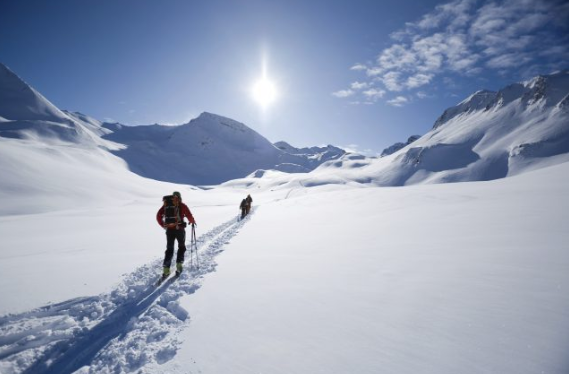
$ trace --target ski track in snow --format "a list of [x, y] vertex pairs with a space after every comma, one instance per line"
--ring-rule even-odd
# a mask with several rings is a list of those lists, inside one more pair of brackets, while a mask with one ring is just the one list
[[0, 317], [0, 373], [5, 374], [27, 374], [104, 373], [126, 373], [134, 371], [149, 363], [164, 363], [174, 358], [181, 343], [176, 337], [189, 321], [189, 314], [179, 303], [179, 298], [193, 293], [200, 288], [203, 276], [216, 270], [215, 257], [224, 250], [224, 246], [252, 216], [254, 209], [242, 220], [231, 219], [197, 238], [199, 267], [191, 263], [190, 244], [186, 253], [185, 270], [177, 279], [172, 277], [157, 287], [156, 283], [163, 259], [158, 259], [137, 269], [124, 277], [123, 281], [110, 293], [92, 297], [83, 297], [49, 305], [27, 312]]

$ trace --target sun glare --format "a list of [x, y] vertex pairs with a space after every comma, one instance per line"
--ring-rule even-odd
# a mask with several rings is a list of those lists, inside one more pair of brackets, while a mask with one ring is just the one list
[[277, 90], [274, 84], [269, 80], [265, 78], [262, 78], [253, 85], [252, 90], [252, 94], [253, 98], [261, 107], [266, 108], [275, 101], [278, 95]]

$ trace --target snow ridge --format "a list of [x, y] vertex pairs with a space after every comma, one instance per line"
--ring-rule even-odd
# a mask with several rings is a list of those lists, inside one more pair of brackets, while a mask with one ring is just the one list
[[398, 142], [384, 149], [381, 154], [380, 157], [384, 157], [394, 153], [412, 143], [421, 137], [420, 135], [412, 135], [407, 139], [406, 143], [400, 142]]
[[103, 373], [130, 372], [150, 363], [164, 364], [175, 356], [180, 343], [175, 336], [190, 318], [189, 314], [179, 303], [179, 298], [193, 293], [200, 288], [204, 276], [216, 269], [215, 257], [223, 251], [225, 246], [249, 220], [255, 209], [246, 217], [239, 221], [233, 218], [197, 238], [199, 262], [199, 268], [186, 264], [186, 269], [178, 279], [170, 278], [159, 287], [155, 286], [162, 260], [158, 259], [133, 271], [110, 293], [92, 297], [77, 298], [16, 315], [8, 315], [0, 318], [0, 366], [5, 374], [22, 373], [26, 374], [69, 373]]

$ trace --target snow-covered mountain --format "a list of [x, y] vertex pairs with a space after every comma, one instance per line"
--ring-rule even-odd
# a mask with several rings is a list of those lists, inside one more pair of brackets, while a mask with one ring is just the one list
[[125, 146], [100, 138], [107, 130], [101, 127], [98, 121], [78, 113], [71, 113], [60, 110], [6, 67], [0, 63], [0, 176], [0, 216], [7, 214], [25, 214], [69, 209], [77, 205], [94, 207], [118, 201], [128, 201], [130, 196], [157, 196], [167, 184], [145, 179], [129, 171], [123, 160], [111, 154], [109, 150], [117, 150]]
[[99, 138], [104, 132], [98, 124], [94, 123], [92, 119], [82, 121], [88, 117], [82, 117], [60, 110], [42, 95], [30, 86], [4, 65], [0, 63], [0, 137], [21, 139], [36, 140], [40, 142], [59, 143], [70, 143], [86, 147], [96, 147], [100, 146], [115, 150], [117, 145]]
[[339, 157], [345, 152], [338, 148], [331, 146], [324, 148], [314, 148], [299, 150], [290, 146], [284, 150], [272, 144], [264, 137], [244, 124], [222, 116], [206, 112], [182, 126], [165, 126], [159, 125], [130, 127], [117, 124], [102, 124], [112, 132], [102, 137], [128, 146], [114, 153], [126, 161], [134, 172], [146, 177], [166, 181], [199, 185], [210, 185], [217, 184], [233, 179], [243, 177], [259, 169], [272, 169], [289, 173], [310, 171], [325, 161]]
[[[130, 127], [115, 123], [104, 123], [78, 112], [70, 112], [59, 109], [5, 66], [0, 64], [0, 137], [32, 141], [30, 150], [39, 145], [70, 145], [74, 148], [90, 148], [95, 153], [110, 151], [125, 160], [130, 170], [144, 177], [158, 180], [198, 185], [220, 183], [228, 180], [245, 176], [259, 169], [272, 169], [289, 173], [308, 172], [324, 162], [341, 156], [345, 151], [332, 146], [300, 150], [290, 147], [291, 152], [284, 151], [276, 147], [265, 138], [242, 123], [215, 114], [205, 113], [186, 124], [179, 126], [163, 126], [159, 125]], [[12, 173], [21, 173], [15, 164]], [[91, 160], [88, 165], [96, 165]]]
[[[280, 178], [270, 178], [270, 184], [285, 187], [293, 183], [301, 183], [306, 186], [336, 183], [361, 183], [385, 186], [397, 186], [422, 183], [440, 183], [497, 179], [569, 160], [569, 71], [563, 71], [510, 85], [497, 92], [478, 91], [454, 107], [448, 109], [438, 118], [430, 131], [418, 139], [411, 137], [406, 144], [397, 144], [384, 151], [384, 158], [370, 158], [349, 154], [333, 146], [298, 149], [285, 142], [271, 143], [264, 137], [240, 122], [208, 112], [182, 126], [126, 126], [101, 122], [83, 114], [61, 111], [4, 66], [0, 66], [0, 137], [37, 142], [27, 148], [32, 149], [40, 144], [72, 144], [75, 148], [94, 149], [103, 155], [100, 159], [109, 159], [108, 150], [123, 159], [118, 161], [124, 170], [124, 160], [130, 170], [144, 177], [164, 181], [200, 185], [212, 185], [239, 178], [233, 185], [261, 186], [263, 177], [276, 174], [267, 172], [271, 170], [289, 173], [301, 173], [297, 175], [282, 174]], [[26, 158], [19, 157], [13, 165], [2, 164], [2, 169], [21, 176], [24, 171], [16, 165]], [[20, 184], [27, 183], [23, 175]], [[14, 158], [8, 154], [5, 159]]]
[[384, 149], [381, 154], [381, 157], [387, 156], [394, 153], [412, 143], [421, 137], [420, 135], [411, 135], [405, 143], [401, 142], [398, 142]]
[[288, 182], [315, 185], [335, 183], [369, 183], [382, 186], [397, 186], [427, 183], [441, 183], [490, 180], [507, 177], [543, 167], [569, 161], [569, 71], [565, 70], [554, 74], [536, 77], [528, 81], [508, 86], [497, 92], [478, 91], [454, 107], [447, 109], [436, 121], [432, 129], [420, 138], [392, 154], [378, 159], [353, 160], [351, 155], [346, 155], [338, 160], [325, 163], [312, 173]]
[[336, 147], [332, 145], [328, 145], [325, 147], [311, 147], [297, 148], [284, 141], [280, 141], [273, 144], [277, 147], [277, 148], [287, 153], [292, 155], [305, 156], [314, 166], [318, 165], [322, 162], [337, 158], [341, 156], [347, 152], [340, 148]]
[[548, 76], [539, 76], [527, 82], [511, 85], [497, 92], [482, 91], [474, 94], [453, 108], [448, 109], [435, 123], [433, 129], [408, 147], [396, 154], [386, 172], [397, 170], [397, 175], [382, 177], [382, 183], [395, 185], [426, 182], [450, 182], [495, 179], [515, 175], [526, 171], [556, 163], [569, 161], [569, 109], [567, 105], [569, 98], [569, 71], [565, 70]]

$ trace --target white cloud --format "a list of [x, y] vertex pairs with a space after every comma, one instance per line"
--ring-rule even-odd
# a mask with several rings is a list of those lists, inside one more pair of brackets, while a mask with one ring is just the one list
[[[482, 74], [488, 69], [501, 74], [508, 73], [516, 78], [531, 70], [546, 72], [548, 68], [563, 67], [563, 62], [569, 58], [569, 4], [564, 0], [455, 0], [436, 6], [433, 11], [422, 16], [415, 22], [407, 22], [402, 28], [391, 33], [392, 44], [379, 51], [376, 60], [369, 64], [355, 64], [350, 70], [365, 71], [365, 78], [369, 84], [367, 88], [383, 84], [387, 91], [400, 92], [421, 88], [424, 93], [428, 86], [449, 76], [471, 77]], [[358, 91], [357, 95], [364, 95], [363, 82], [357, 81], [358, 85], [339, 93], [346, 95], [350, 91]], [[402, 105], [404, 96], [397, 96], [389, 105]]]
[[381, 74], [385, 71], [383, 68], [378, 67], [374, 67], [374, 68], [367, 69], [366, 74], [369, 76], [374, 77], [372, 76], [377, 76]]
[[340, 90], [333, 93], [331, 94], [334, 96], [340, 98], [344, 98], [349, 97], [354, 95], [355, 93], [353, 90], [349, 89], [345, 90]]
[[423, 99], [432, 97], [432, 96], [422, 91], [420, 91], [416, 93], [416, 95], [419, 99]]
[[397, 72], [390, 72], [386, 74], [385, 74], [382, 79], [383, 83], [388, 90], [391, 91], [399, 91], [403, 90], [404, 86], [401, 84], [400, 79], [401, 73]]
[[357, 63], [358, 64], [353, 65], [350, 69], [351, 70], [359, 71], [363, 71], [367, 70], [367, 67], [365, 65]]
[[351, 153], [355, 153], [368, 156], [377, 156], [377, 152], [374, 151], [370, 149], [360, 149], [360, 146], [356, 144], [349, 144], [347, 145], [340, 145], [340, 148], [344, 149], [346, 151]]
[[467, 76], [472, 77], [480, 74], [483, 72], [483, 68], [481, 67], [472, 67], [474, 68], [466, 69], [463, 72], [465, 76]]
[[447, 47], [444, 34], [438, 33], [431, 36], [419, 39], [413, 42], [412, 48], [416, 53], [418, 57], [418, 63], [414, 70], [424, 72], [436, 72], [442, 67], [445, 51]]
[[397, 97], [391, 100], [388, 100], [387, 103], [388, 104], [395, 107], [401, 107], [408, 103], [408, 99], [406, 97], [402, 96], [397, 96]]
[[350, 87], [351, 87], [352, 90], [359, 90], [364, 89], [369, 87], [369, 83], [365, 82], [361, 82], [355, 81], [357, 82], [353, 82]]
[[420, 73], [413, 76], [409, 77], [405, 85], [409, 88], [416, 88], [424, 85], [429, 83], [432, 80], [433, 76], [432, 74], [424, 74]]
[[386, 91], [384, 90], [373, 88], [363, 92], [364, 95], [369, 99], [374, 101], [383, 97], [386, 93]]
[[403, 68], [409, 66], [411, 66], [417, 62], [416, 54], [402, 45], [396, 44], [384, 50], [379, 56], [377, 60], [378, 64], [382, 69], [386, 69]]
[[512, 68], [518, 67], [522, 65], [531, 60], [531, 58], [523, 54], [510, 53], [508, 54], [504, 54], [493, 58], [488, 61], [486, 65], [491, 68], [497, 69]]

